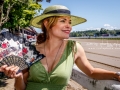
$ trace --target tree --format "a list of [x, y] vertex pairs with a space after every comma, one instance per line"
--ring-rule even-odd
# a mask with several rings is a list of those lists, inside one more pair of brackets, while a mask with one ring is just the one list
[[[38, 11], [39, 13], [41, 9], [42, 9], [40, 4], [37, 3], [43, 0], [1, 0], [0, 3], [0, 31], [1, 29], [1, 28], [5, 27], [9, 28], [13, 28], [18, 26], [23, 27], [28, 26], [29, 24], [30, 19], [33, 18], [34, 14], [35, 16]], [[46, 0], [46, 2], [50, 2], [52, 0]]]
[[19, 29], [22, 28], [29, 26], [30, 21], [34, 16], [34, 15], [38, 14], [36, 13], [38, 12], [42, 9], [40, 4], [37, 4], [31, 0], [29, 0], [28, 4], [24, 3], [17, 2], [13, 7], [11, 10], [10, 14], [9, 12], [9, 17], [10, 17], [8, 21], [5, 23], [4, 23], [3, 27], [6, 27], [10, 29], [17, 28]]
[[116, 32], [115, 30], [111, 30], [109, 31], [110, 35], [114, 35], [113, 36], [117, 33]]
[[28, 1], [26, 0], [1, 0], [0, 3], [0, 31], [2, 26], [5, 22], [6, 23], [9, 19], [9, 14], [11, 10], [15, 3], [19, 1], [21, 3], [26, 3]]

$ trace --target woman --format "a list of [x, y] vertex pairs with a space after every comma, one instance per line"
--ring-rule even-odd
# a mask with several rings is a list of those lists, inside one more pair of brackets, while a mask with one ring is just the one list
[[120, 74], [113, 71], [110, 71], [98, 68], [94, 68], [88, 61], [85, 54], [84, 50], [81, 45], [77, 42], [76, 41], [68, 40], [70, 32], [71, 32], [72, 28], [72, 26], [82, 23], [86, 21], [86, 19], [79, 17], [71, 15], [70, 16], [70, 12], [67, 7], [60, 5], [54, 5], [45, 9], [42, 15], [36, 17], [31, 20], [31, 25], [38, 28], [41, 28], [43, 32], [42, 34], [38, 35], [37, 39], [36, 48], [40, 53], [45, 55], [46, 57], [31, 66], [29, 70], [24, 70], [24, 71], [20, 73], [16, 73], [19, 69], [19, 67], [15, 66], [5, 66], [7, 65], [2, 66], [1, 71], [2, 71], [8, 76], [12, 78], [15, 78], [15, 86], [16, 90], [65, 90], [71, 75], [73, 64], [75, 63], [78, 67], [81, 70], [87, 75], [92, 78], [100, 80], [104, 79], [115, 79], [120, 81]]

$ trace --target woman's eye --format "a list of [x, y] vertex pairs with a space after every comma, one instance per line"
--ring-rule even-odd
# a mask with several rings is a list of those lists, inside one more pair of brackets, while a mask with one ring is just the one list
[[65, 22], [65, 20], [61, 20], [60, 22]]
[[[64, 22], [68, 23], [67, 22], [66, 20], [60, 20], [60, 22], [66, 23]], [[71, 24], [71, 21], [68, 22], [70, 24]]]

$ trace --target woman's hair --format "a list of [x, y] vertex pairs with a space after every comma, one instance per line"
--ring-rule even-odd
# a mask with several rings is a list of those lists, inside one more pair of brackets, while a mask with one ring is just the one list
[[[41, 21], [41, 29], [43, 33], [40, 33], [37, 37], [37, 42], [35, 43], [40, 44], [46, 41], [46, 39], [49, 39], [49, 30], [56, 24], [58, 19], [60, 16], [51, 16], [53, 17], [49, 17]], [[47, 26], [46, 28], [43, 22], [45, 21], [44, 20], [47, 20], [48, 23]]]

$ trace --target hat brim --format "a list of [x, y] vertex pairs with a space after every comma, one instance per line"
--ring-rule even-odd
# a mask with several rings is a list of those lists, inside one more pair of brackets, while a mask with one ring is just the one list
[[86, 22], [87, 20], [84, 18], [72, 15], [66, 14], [43, 14], [45, 15], [41, 15], [34, 18], [30, 21], [30, 25], [31, 25], [37, 28], [41, 28], [40, 21], [41, 21], [46, 18], [48, 17], [55, 16], [70, 16], [71, 18], [72, 23], [70, 24], [73, 26]]

